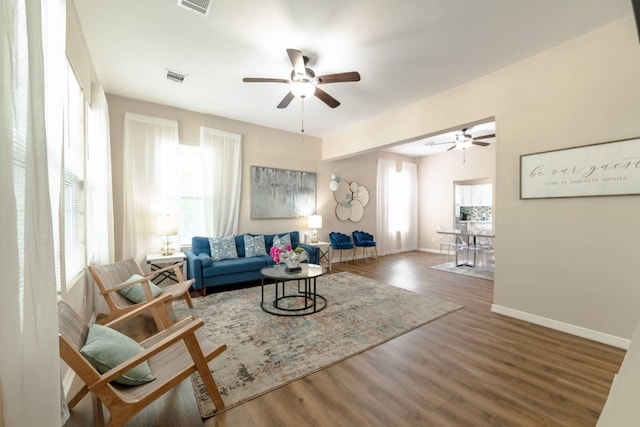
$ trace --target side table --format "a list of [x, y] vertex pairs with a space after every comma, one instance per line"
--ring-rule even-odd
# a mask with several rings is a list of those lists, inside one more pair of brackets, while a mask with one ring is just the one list
[[323, 259], [327, 262], [330, 271], [332, 268], [332, 259], [330, 251], [331, 247], [330, 243], [326, 242], [319, 241], [314, 243], [305, 243], [305, 245], [313, 246], [318, 248], [320, 252], [320, 257], [319, 262], [321, 263]]
[[[168, 265], [177, 263], [186, 260], [186, 254], [182, 252], [175, 252], [171, 255], [153, 254], [148, 254], [146, 258], [146, 263], [150, 265], [150, 270], [153, 271], [158, 270]], [[160, 280], [155, 283], [158, 284], [168, 279], [178, 282], [185, 280], [187, 276], [186, 267], [186, 261], [182, 267], [182, 278], [176, 276], [173, 270], [163, 272], [159, 274]]]

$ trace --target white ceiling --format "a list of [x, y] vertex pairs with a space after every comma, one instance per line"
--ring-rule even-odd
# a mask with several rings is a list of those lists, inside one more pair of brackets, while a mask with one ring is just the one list
[[[174, 0], [74, 0], [98, 77], [106, 92], [295, 132], [300, 132], [303, 115], [301, 100], [295, 99], [286, 110], [275, 107], [288, 92], [288, 85], [275, 83], [243, 83], [242, 77], [289, 78], [292, 67], [286, 53], [287, 48], [299, 49], [310, 58], [309, 66], [319, 75], [356, 70], [361, 74], [361, 82], [325, 84], [321, 87], [343, 104], [333, 110], [315, 97], [304, 102], [304, 133], [320, 137], [332, 134], [355, 124], [489, 73], [632, 13], [630, 0], [321, 0], [214, 0], [210, 15], [205, 17], [178, 6]], [[183, 84], [175, 83], [165, 78], [167, 68], [187, 75]]]

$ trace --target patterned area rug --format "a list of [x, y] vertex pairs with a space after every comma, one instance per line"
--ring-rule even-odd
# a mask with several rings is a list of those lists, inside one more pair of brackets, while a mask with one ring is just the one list
[[473, 267], [464, 266], [456, 267], [453, 262], [447, 262], [449, 263], [440, 264], [429, 267], [434, 269], [467, 276], [474, 277], [487, 280], [494, 280], [494, 272], [490, 270], [477, 269]]
[[[203, 318], [205, 325], [202, 329], [213, 343], [227, 343], [228, 349], [214, 360], [210, 365], [226, 406], [225, 410], [399, 336], [462, 307], [450, 302], [434, 299], [354, 274], [344, 272], [318, 277], [317, 292], [327, 298], [328, 306], [323, 311], [302, 317], [280, 317], [265, 313], [260, 307], [261, 286], [215, 294], [193, 300], [194, 310], [188, 310], [185, 303], [175, 302], [174, 308], [179, 318], [191, 314]], [[194, 374], [191, 380], [202, 417], [207, 418], [217, 413], [198, 375]], [[265, 295], [273, 296], [273, 285], [265, 286]], [[289, 282], [287, 292], [295, 287], [295, 282]]]

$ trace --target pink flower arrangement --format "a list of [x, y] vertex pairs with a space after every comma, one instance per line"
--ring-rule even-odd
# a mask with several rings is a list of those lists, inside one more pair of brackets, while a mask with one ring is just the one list
[[291, 245], [287, 244], [288, 245], [285, 245], [284, 249], [280, 247], [276, 246], [273, 246], [270, 251], [270, 255], [276, 264], [279, 264], [281, 261], [281, 256], [282, 252], [287, 251], [285, 252], [290, 252], [292, 249]]
[[298, 247], [294, 251], [289, 243], [282, 248], [274, 246], [270, 249], [270, 255], [276, 264], [285, 263], [289, 266], [293, 265], [297, 266], [300, 262], [304, 261], [308, 258], [305, 249]]

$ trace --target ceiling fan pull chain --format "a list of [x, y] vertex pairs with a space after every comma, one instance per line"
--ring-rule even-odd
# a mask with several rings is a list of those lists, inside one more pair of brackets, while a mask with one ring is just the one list
[[301, 102], [302, 108], [301, 106], [302, 112], [302, 117], [301, 132], [304, 133], [304, 98], [301, 98]]

